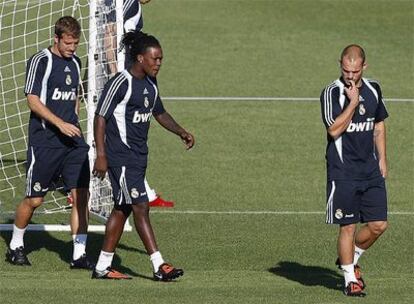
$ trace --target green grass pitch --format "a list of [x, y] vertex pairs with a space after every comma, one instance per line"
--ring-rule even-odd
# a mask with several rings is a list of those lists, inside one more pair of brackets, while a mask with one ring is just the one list
[[[324, 225], [325, 191], [325, 168], [324, 157], [326, 138], [318, 101], [283, 100], [279, 101], [235, 100], [199, 101], [178, 101], [166, 99], [164, 103], [169, 112], [196, 136], [196, 147], [187, 153], [178, 138], [166, 132], [154, 121], [150, 131], [149, 183], [166, 198], [177, 202], [173, 210], [153, 210], [151, 217], [161, 252], [166, 259], [185, 270], [185, 276], [173, 283], [153, 283], [149, 258], [135, 232], [124, 233], [114, 260], [114, 267], [133, 276], [133, 280], [113, 282], [91, 280], [89, 272], [68, 270], [72, 249], [70, 234], [54, 232], [28, 232], [25, 241], [33, 267], [13, 267], [0, 258], [0, 303], [285, 303], [411, 303], [414, 296], [414, 236], [412, 226], [414, 218], [414, 167], [413, 102], [387, 102], [390, 116], [387, 120], [389, 175], [387, 182], [390, 227], [383, 236], [360, 260], [367, 286], [367, 298], [349, 299], [342, 295], [342, 273], [335, 268], [337, 227]], [[275, 97], [318, 98], [322, 88], [339, 76], [338, 58], [341, 50], [346, 44], [359, 43], [366, 49], [369, 67], [364, 76], [380, 80], [385, 98], [414, 100], [414, 64], [414, 2], [401, 0], [328, 1], [279, 0], [154, 0], [144, 8], [145, 30], [160, 38], [165, 58], [159, 78], [161, 96], [224, 97]], [[96, 260], [104, 237], [99, 233], [90, 233], [87, 251]], [[0, 191], [0, 199], [11, 211], [23, 193], [13, 196]], [[0, 232], [0, 255], [6, 251], [11, 232]], [[56, 6], [67, 5], [71, 1], [56, 1]], [[23, 178], [17, 188], [24, 189]], [[66, 220], [67, 214], [58, 220]]]

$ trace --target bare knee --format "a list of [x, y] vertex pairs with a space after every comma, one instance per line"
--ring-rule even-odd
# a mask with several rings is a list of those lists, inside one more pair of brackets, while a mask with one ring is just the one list
[[73, 205], [75, 206], [82, 207], [84, 208], [88, 206], [89, 194], [89, 190], [86, 188], [80, 188], [78, 189], [73, 189], [72, 188], [71, 193], [73, 200]]
[[41, 205], [42, 205], [44, 198], [42, 197], [28, 197], [23, 200], [22, 204], [32, 208], [35, 209]]
[[138, 203], [140, 204], [136, 204], [132, 205], [132, 209], [135, 217], [141, 218], [142, 217], [147, 217], [149, 214], [149, 208], [148, 203]]
[[348, 225], [344, 225], [340, 226], [340, 234], [346, 236], [353, 236], [355, 233], [356, 229], [356, 225], [354, 224], [350, 224]]
[[379, 236], [384, 233], [388, 226], [388, 222], [386, 221], [375, 221], [377, 222], [372, 222], [368, 223], [368, 226], [372, 234]]

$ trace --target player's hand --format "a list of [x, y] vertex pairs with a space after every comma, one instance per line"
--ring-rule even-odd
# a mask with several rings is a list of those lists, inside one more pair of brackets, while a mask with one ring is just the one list
[[350, 101], [350, 103], [356, 106], [359, 102], [359, 88], [358, 88], [353, 80], [350, 80], [350, 85], [349, 87], [345, 87], [345, 92], [347, 96]]
[[97, 157], [94, 164], [93, 170], [92, 172], [93, 176], [100, 178], [101, 180], [104, 179], [108, 168], [106, 156], [97, 156]]
[[386, 161], [384, 159], [380, 159], [379, 164], [380, 171], [382, 176], [384, 179], [387, 178], [388, 174], [387, 165]]
[[59, 128], [60, 132], [69, 137], [73, 137], [78, 136], [76, 137], [81, 137], [81, 132], [79, 128], [72, 124], [63, 121], [56, 126]]
[[152, 0], [140, 0], [138, 1], [142, 4], [146, 4], [150, 2]]
[[182, 140], [185, 145], [187, 150], [191, 149], [194, 145], [195, 144], [195, 140], [193, 135], [187, 132], [183, 132], [185, 133], [180, 134], [180, 136]]

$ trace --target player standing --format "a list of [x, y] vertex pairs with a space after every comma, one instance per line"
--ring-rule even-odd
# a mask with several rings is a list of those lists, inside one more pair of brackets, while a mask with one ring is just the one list
[[[117, 51], [116, 19], [115, 0], [105, 0], [105, 4], [108, 12], [106, 15], [106, 28], [104, 42], [105, 45], [108, 73], [111, 77], [118, 71], [117, 66], [116, 50]], [[123, 0], [123, 11], [124, 33], [132, 31], [141, 31], [143, 27], [143, 23], [142, 4], [146, 4], [152, 0]], [[174, 207], [174, 202], [164, 200], [161, 196], [156, 194], [155, 190], [150, 187], [146, 179], [145, 182], [150, 207]], [[127, 55], [125, 58], [125, 68], [128, 69], [132, 63]]]
[[[361, 276], [358, 260], [364, 251], [371, 247], [387, 227], [387, 199], [385, 181], [387, 174], [385, 126], [384, 120], [388, 117], [379, 84], [375, 81], [362, 78], [363, 72], [367, 67], [364, 50], [358, 45], [349, 45], [342, 52], [340, 61], [341, 77], [328, 86], [322, 91], [321, 98], [322, 119], [327, 129], [327, 138], [328, 142], [326, 151], [327, 169], [327, 197], [326, 222], [330, 224], [339, 224], [338, 251], [338, 258], [337, 263], [344, 273], [345, 284], [344, 293], [349, 296], [364, 296], [365, 283]], [[358, 222], [367, 223], [358, 230], [356, 226]]]
[[90, 177], [88, 155], [89, 146], [85, 142], [80, 129], [77, 111], [79, 107], [78, 91], [81, 79], [80, 75], [81, 63], [79, 58], [75, 54], [78, 45], [81, 32], [81, 27], [77, 20], [69, 16], [61, 17], [56, 23], [53, 46], [42, 50], [31, 57], [27, 63], [25, 92], [29, 107], [31, 111], [29, 125], [29, 142], [27, 157], [26, 197], [17, 207], [11, 242], [6, 254], [6, 260], [15, 265], [31, 265], [24, 251], [23, 236], [35, 209], [41, 205], [45, 196], [52, 184], [58, 177], [62, 176], [65, 188], [71, 191], [73, 199], [73, 207], [71, 213], [71, 227], [74, 249], [70, 267], [90, 269], [94, 266], [87, 260], [85, 250], [87, 237], [89, 181]]
[[165, 128], [180, 137], [188, 150], [194, 146], [194, 137], [179, 125], [175, 121], [165, 110], [159, 94], [156, 77], [160, 69], [163, 57], [161, 46], [156, 38], [138, 31], [125, 33], [122, 42], [133, 63], [129, 70], [124, 70], [113, 77], [105, 86], [97, 107], [94, 125], [94, 131], [97, 155], [93, 172], [96, 177], [104, 178], [108, 170], [115, 202], [114, 207], [106, 225], [104, 243], [95, 269], [91, 278], [102, 279], [129, 279], [130, 277], [112, 269], [111, 265], [115, 250], [123, 231], [124, 224], [132, 211], [136, 229], [152, 262], [155, 280], [169, 281], [183, 275], [183, 270], [174, 267], [164, 261], [158, 249], [149, 217], [149, 200], [145, 184], [145, 176], [148, 152], [147, 140], [150, 121], [153, 116]]

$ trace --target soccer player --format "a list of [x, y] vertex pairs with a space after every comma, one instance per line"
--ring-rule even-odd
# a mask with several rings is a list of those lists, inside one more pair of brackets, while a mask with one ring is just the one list
[[[326, 151], [327, 169], [327, 196], [326, 223], [339, 225], [339, 233], [337, 246], [338, 254], [337, 264], [344, 272], [345, 285], [344, 292], [346, 296], [365, 296], [364, 290], [365, 286], [358, 261], [363, 252], [371, 247], [387, 228], [387, 199], [385, 181], [387, 174], [386, 143], [386, 133], [384, 121], [388, 116], [378, 82], [363, 78], [363, 72], [367, 67], [364, 49], [358, 45], [349, 45], [342, 52], [340, 60], [341, 77], [329, 85], [323, 90], [320, 98], [321, 102], [322, 118], [327, 130], [327, 147]], [[366, 223], [357, 231], [358, 222]]]
[[[117, 65], [116, 52], [117, 48], [116, 29], [116, 21], [115, 0], [105, 0], [105, 4], [109, 13], [106, 15], [107, 23], [104, 41], [106, 53], [107, 65], [109, 75], [113, 76], [117, 71]], [[141, 31], [143, 27], [143, 17], [141, 4], [146, 4], [152, 0], [123, 0], [123, 13], [124, 33], [131, 31]], [[150, 187], [146, 179], [145, 180], [146, 191], [147, 193], [150, 207], [174, 207], [174, 202], [164, 200], [161, 196], [156, 194], [155, 190]], [[132, 63], [128, 56], [125, 57], [125, 68], [128, 69]]]
[[124, 223], [132, 212], [136, 229], [143, 243], [152, 263], [155, 280], [169, 281], [177, 278], [183, 274], [183, 270], [174, 267], [164, 261], [158, 249], [149, 217], [149, 200], [145, 185], [145, 176], [148, 152], [147, 138], [152, 116], [165, 128], [180, 137], [188, 150], [194, 146], [194, 137], [177, 123], [164, 108], [159, 93], [156, 77], [160, 69], [163, 57], [161, 46], [156, 38], [139, 31], [130, 31], [123, 36], [122, 43], [133, 63], [129, 69], [116, 74], [105, 86], [97, 107], [94, 123], [94, 131], [97, 156], [92, 174], [102, 179], [108, 171], [113, 191], [114, 207], [106, 225], [105, 238], [98, 262], [91, 278], [99, 279], [129, 279], [130, 277], [115, 270], [111, 266], [115, 250], [123, 231]]
[[79, 58], [75, 54], [78, 45], [81, 32], [81, 27], [77, 20], [69, 16], [59, 18], [55, 25], [54, 44], [50, 47], [42, 50], [31, 57], [27, 63], [25, 90], [29, 107], [31, 111], [29, 125], [29, 143], [27, 153], [26, 197], [18, 206], [16, 211], [12, 238], [6, 254], [6, 260], [15, 265], [31, 265], [24, 251], [23, 236], [35, 209], [41, 205], [46, 194], [57, 177], [62, 176], [65, 187], [70, 190], [73, 198], [73, 207], [71, 213], [71, 229], [74, 249], [70, 268], [79, 268], [92, 269], [94, 265], [87, 260], [85, 250], [87, 238], [89, 181], [90, 177], [88, 155], [89, 147], [83, 138], [78, 119], [78, 90], [81, 79], [80, 75], [81, 63]]

